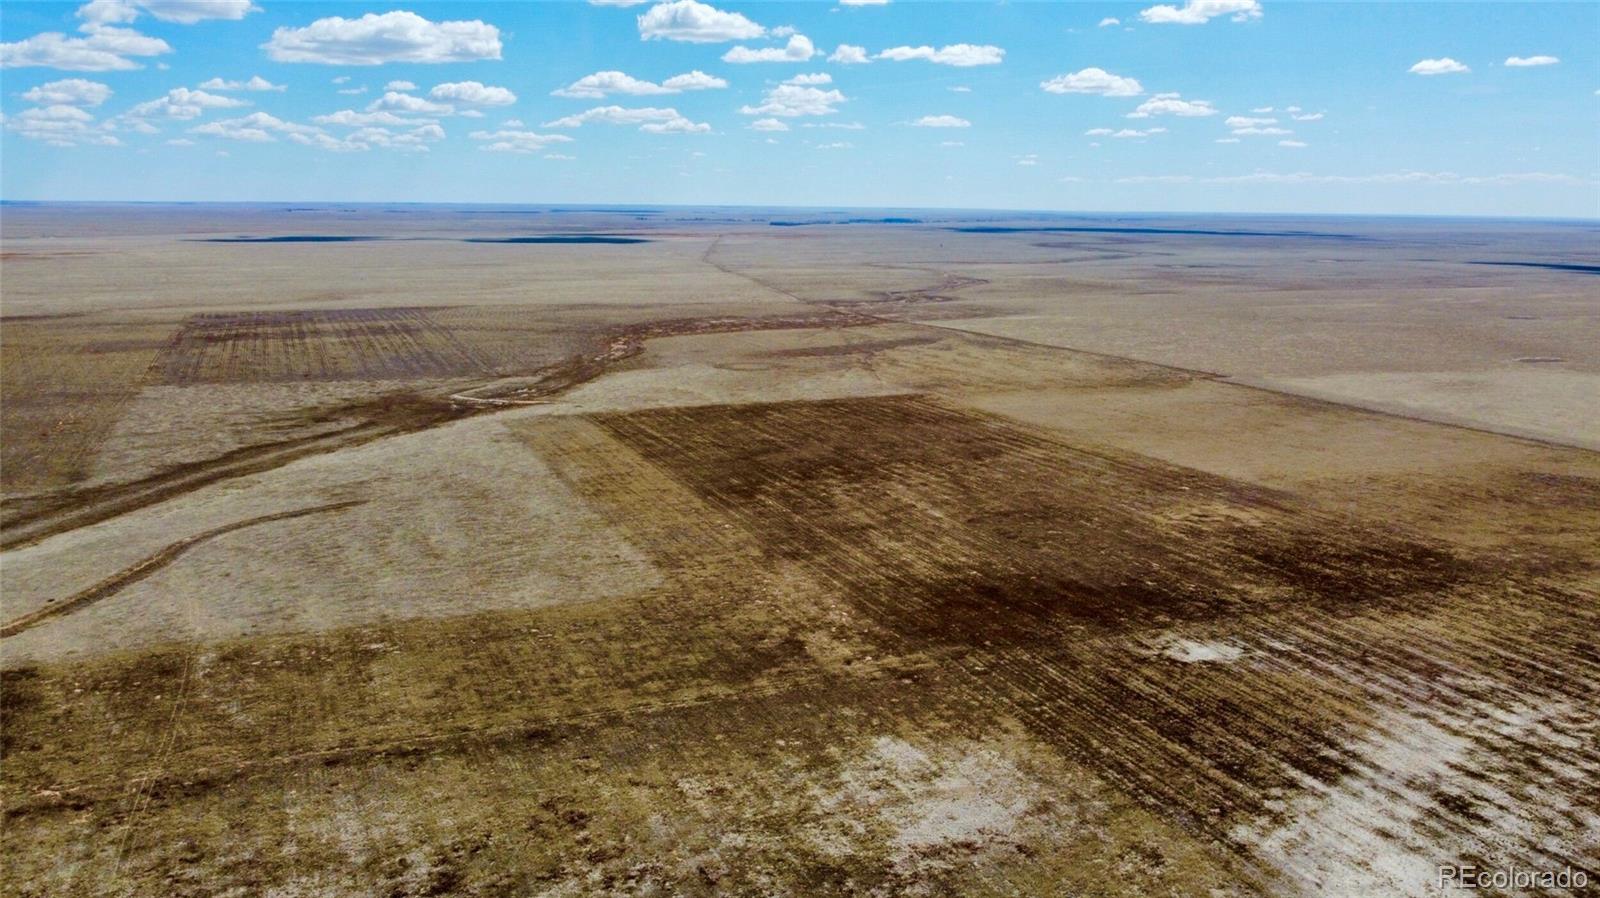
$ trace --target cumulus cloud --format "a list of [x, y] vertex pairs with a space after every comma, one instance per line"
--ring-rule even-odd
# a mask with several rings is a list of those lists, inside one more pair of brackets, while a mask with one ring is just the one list
[[1091, 129], [1085, 132], [1086, 136], [1102, 136], [1122, 139], [1143, 138], [1167, 132], [1167, 128], [1155, 127], [1143, 130], [1135, 129], [1121, 129], [1099, 128]]
[[391, 80], [385, 85], [384, 90], [389, 91], [409, 92], [417, 89], [417, 85], [413, 82], [406, 80]]
[[0, 68], [27, 67], [46, 67], [72, 71], [115, 71], [139, 69], [143, 66], [128, 57], [148, 57], [172, 52], [172, 48], [163, 40], [147, 36], [130, 29], [90, 23], [82, 27], [89, 33], [85, 38], [68, 37], [58, 32], [45, 32], [20, 41], [0, 44]]
[[104, 84], [84, 79], [73, 78], [55, 81], [37, 86], [21, 94], [22, 99], [43, 106], [61, 105], [78, 106], [99, 106], [114, 93], [110, 87]]
[[357, 127], [372, 126], [405, 126], [417, 124], [426, 120], [399, 116], [390, 111], [362, 112], [347, 109], [332, 113], [313, 117], [313, 121], [321, 124]]
[[92, 115], [76, 105], [57, 104], [27, 109], [18, 114], [4, 117], [5, 128], [26, 138], [65, 148], [83, 145], [116, 146], [121, 144], [118, 138], [93, 125], [94, 119]]
[[1077, 93], [1116, 97], [1137, 96], [1143, 92], [1141, 84], [1134, 78], [1115, 75], [1097, 67], [1089, 67], [1074, 73], [1060, 75], [1040, 83], [1040, 87], [1047, 92], [1059, 94]]
[[799, 74], [785, 80], [783, 83], [795, 85], [822, 85], [831, 84], [833, 79], [828, 73], [813, 73], [811, 74]]
[[613, 105], [593, 108], [581, 113], [567, 116], [545, 123], [544, 127], [565, 128], [576, 128], [588, 123], [603, 123], [617, 125], [638, 125], [641, 131], [652, 133], [702, 133], [710, 131], [710, 124], [693, 122], [682, 116], [676, 109], [651, 107], [627, 108]]
[[1128, 118], [1145, 118], [1153, 116], [1170, 114], [1182, 117], [1203, 117], [1217, 114], [1217, 110], [1206, 100], [1183, 100], [1178, 93], [1160, 93], [1140, 104], [1134, 112], [1128, 114]]
[[1228, 128], [1249, 128], [1276, 124], [1278, 120], [1272, 117], [1236, 116], [1227, 117], [1224, 123]]
[[368, 88], [365, 85], [353, 88], [342, 88], [337, 90], [337, 93], [343, 95], [361, 95], [368, 92]]
[[1413, 65], [1408, 71], [1415, 74], [1426, 76], [1471, 72], [1469, 67], [1448, 57], [1433, 59], [1423, 59]]
[[796, 34], [790, 37], [786, 45], [780, 48], [773, 47], [756, 49], [751, 49], [741, 45], [732, 48], [721, 57], [724, 62], [740, 64], [767, 62], [804, 62], [815, 56], [817, 52], [811, 40], [804, 35]]
[[1281, 136], [1293, 134], [1292, 130], [1270, 126], [1247, 126], [1232, 129], [1231, 133], [1236, 136]]
[[154, 118], [167, 118], [181, 120], [189, 120], [199, 117], [208, 109], [235, 108], [250, 105], [247, 101], [209, 93], [205, 91], [179, 87], [170, 90], [166, 95], [156, 99], [137, 104], [118, 117], [118, 121], [143, 120]]
[[912, 122], [913, 126], [919, 127], [942, 128], [969, 128], [972, 122], [954, 115], [942, 114], [924, 116]]
[[620, 71], [608, 70], [587, 75], [568, 86], [553, 91], [552, 95], [563, 97], [597, 99], [612, 94], [620, 94], [637, 96], [671, 94], [693, 90], [719, 89], [728, 87], [726, 81], [697, 70], [671, 77], [660, 84], [634, 78]]
[[429, 96], [436, 99], [457, 102], [475, 106], [502, 106], [514, 104], [517, 99], [516, 95], [506, 87], [488, 86], [476, 81], [462, 81], [464, 82], [442, 83], [430, 89]]
[[860, 46], [840, 44], [828, 58], [829, 62], [840, 64], [865, 64], [870, 62], [866, 49]]
[[1305, 122], [1320, 121], [1325, 117], [1324, 113], [1319, 112], [1317, 113], [1305, 113], [1307, 114], [1297, 113], [1291, 114], [1291, 118], [1295, 121]]
[[789, 131], [790, 127], [785, 123], [778, 119], [774, 118], [766, 118], [754, 121], [749, 126], [752, 130], [774, 132]]
[[711, 131], [711, 126], [707, 123], [696, 123], [682, 116], [659, 122], [648, 122], [640, 126], [640, 131], [650, 133], [705, 133]]
[[143, 11], [162, 21], [188, 25], [210, 19], [238, 20], [260, 9], [248, 0], [91, 0], [77, 9], [76, 15], [90, 25], [125, 24], [134, 21]]
[[409, 11], [392, 11], [381, 15], [369, 13], [358, 19], [346, 19], [338, 16], [319, 19], [302, 28], [278, 27], [264, 47], [271, 59], [281, 62], [359, 65], [374, 65], [392, 62], [429, 63], [460, 62], [501, 58], [501, 42], [498, 28], [478, 20], [433, 22]]
[[1153, 24], [1172, 24], [1195, 25], [1204, 24], [1214, 18], [1225, 15], [1230, 16], [1232, 21], [1241, 22], [1262, 17], [1262, 9], [1258, 0], [1189, 0], [1181, 7], [1170, 5], [1157, 5], [1140, 11], [1141, 20]]
[[1113, 27], [1121, 24], [1120, 19], [1113, 17], [1105, 17], [1100, 20], [1097, 27]]
[[714, 89], [722, 89], [728, 87], [728, 82], [720, 77], [712, 76], [698, 70], [692, 71], [667, 78], [661, 85], [671, 91], [692, 91]]
[[298, 134], [309, 135], [321, 133], [320, 129], [282, 120], [264, 112], [257, 112], [241, 118], [222, 120], [190, 128], [190, 133], [248, 142], [272, 142], [276, 140], [275, 134]]
[[1527, 57], [1511, 56], [1505, 60], [1504, 65], [1508, 67], [1530, 67], [1554, 65], [1560, 62], [1558, 57], [1547, 55], [1536, 55]]
[[739, 111], [743, 114], [785, 117], [814, 116], [827, 115], [836, 112], [837, 104], [845, 102], [847, 98], [837, 89], [824, 90], [815, 87], [781, 84], [766, 91], [761, 104], [742, 106]]
[[256, 74], [246, 81], [231, 81], [216, 77], [200, 84], [200, 88], [208, 90], [233, 91], [275, 91], [280, 92], [286, 90], [285, 85], [276, 85]]
[[1303, 148], [1309, 145], [1299, 140], [1289, 139], [1288, 139], [1278, 141], [1278, 146], [1289, 148]]
[[878, 54], [876, 58], [895, 61], [922, 60], [938, 64], [962, 67], [1001, 64], [1006, 51], [993, 45], [975, 45], [962, 43], [950, 45], [937, 49], [925, 45], [917, 47], [903, 46], [886, 49]]
[[386, 91], [383, 96], [373, 101], [366, 107], [369, 112], [378, 111], [388, 111], [412, 114], [431, 115], [447, 115], [454, 112], [454, 107], [448, 104], [437, 103], [418, 97], [396, 91]]
[[334, 137], [320, 131], [289, 133], [289, 139], [300, 144], [335, 152], [367, 151], [376, 147], [406, 152], [429, 152], [427, 144], [445, 139], [445, 132], [439, 125], [430, 123], [416, 126], [405, 131], [397, 132], [385, 127], [364, 127], [354, 131], [343, 137]]
[[763, 37], [768, 32], [765, 28], [740, 14], [723, 11], [695, 0], [674, 0], [657, 4], [636, 18], [641, 39], [648, 40], [661, 39], [699, 43], [714, 43]]

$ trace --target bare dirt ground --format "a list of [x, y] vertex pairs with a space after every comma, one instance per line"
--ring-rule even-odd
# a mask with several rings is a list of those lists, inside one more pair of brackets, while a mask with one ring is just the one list
[[[941, 215], [894, 227], [749, 211], [5, 207], [0, 333], [0, 771], [2, 895], [1434, 895], [1438, 864], [1600, 871], [1600, 654], [1600, 455], [1595, 454], [1600, 334], [1591, 274], [1508, 263], [1594, 263], [1595, 229], [1571, 224], [1258, 219], [1138, 220]], [[641, 244], [466, 243], [536, 233], [626, 235]]]

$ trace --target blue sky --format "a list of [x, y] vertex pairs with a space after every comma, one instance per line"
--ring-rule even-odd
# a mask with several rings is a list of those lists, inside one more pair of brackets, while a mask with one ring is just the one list
[[265, 0], [97, 0], [83, 5], [8, 1], [0, 9], [4, 165], [0, 193], [7, 199], [372, 201], [808, 205], [1155, 211], [1371, 212], [1596, 217], [1600, 203], [1600, 3], [1339, 3], [1203, 0], [1167, 4], [1098, 2], [668, 3], [282, 3]]

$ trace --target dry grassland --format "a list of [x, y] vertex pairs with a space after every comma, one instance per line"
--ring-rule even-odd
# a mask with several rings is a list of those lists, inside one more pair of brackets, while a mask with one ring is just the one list
[[[751, 211], [525, 212], [129, 208], [95, 212], [8, 206], [5, 218], [0, 645], [0, 895], [1433, 895], [1437, 864], [1595, 869], [1600, 852], [1600, 653], [1600, 456], [1594, 453], [1600, 334], [1589, 275], [1477, 261], [1592, 260], [1593, 233], [1565, 226], [1266, 220], [1259, 236], [1217, 236], [1241, 223], [956, 217], [896, 227], [836, 224], [774, 227]], [[590, 231], [647, 238], [638, 244], [494, 244], [463, 239]], [[385, 237], [346, 243], [209, 243], [207, 238], [304, 234]]]

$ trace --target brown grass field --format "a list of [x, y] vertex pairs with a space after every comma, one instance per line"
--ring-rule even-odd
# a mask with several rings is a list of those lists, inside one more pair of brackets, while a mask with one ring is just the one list
[[[902, 225], [843, 223], [856, 213], [712, 209], [632, 211], [6, 205], [0, 266], [0, 894], [22, 896], [1130, 895], [1435, 895], [1439, 864], [1582, 870], [1600, 884], [1600, 326], [1594, 225], [1460, 220], [1105, 218], [939, 213]], [[627, 234], [633, 244], [471, 242], [537, 234]]]

